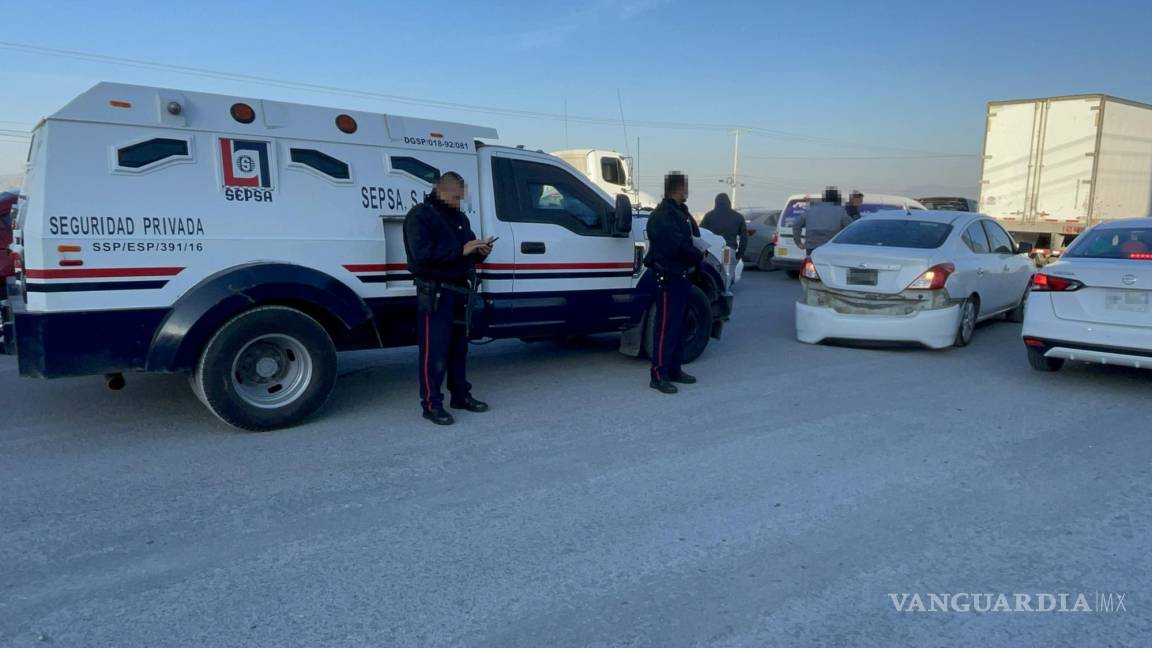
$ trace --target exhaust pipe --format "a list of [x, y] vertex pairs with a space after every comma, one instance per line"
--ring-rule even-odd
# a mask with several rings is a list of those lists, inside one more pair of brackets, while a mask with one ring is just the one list
[[110, 374], [105, 374], [106, 386], [113, 391], [121, 391], [126, 385], [126, 381], [122, 373], [108, 373]]

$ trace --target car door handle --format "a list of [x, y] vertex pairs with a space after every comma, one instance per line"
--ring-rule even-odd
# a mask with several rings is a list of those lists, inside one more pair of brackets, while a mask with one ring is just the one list
[[542, 242], [522, 242], [520, 248], [522, 254], [542, 254], [546, 253], [546, 245]]
[[977, 272], [978, 275], [983, 275], [986, 273], [985, 272], [984, 268], [978, 268], [976, 272]]

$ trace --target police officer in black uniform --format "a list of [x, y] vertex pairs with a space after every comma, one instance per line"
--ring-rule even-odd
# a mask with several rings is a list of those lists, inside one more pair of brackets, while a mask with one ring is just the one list
[[696, 382], [696, 378], [683, 372], [681, 367], [683, 352], [683, 327], [691, 284], [688, 277], [704, 258], [704, 253], [693, 244], [694, 222], [685, 205], [688, 194], [687, 176], [676, 172], [672, 172], [665, 176], [664, 199], [650, 215], [647, 224], [647, 233], [650, 248], [643, 263], [657, 275], [657, 289], [655, 297], [655, 332], [651, 352], [652, 361], [650, 387], [666, 394], [676, 394], [678, 389], [674, 383], [691, 384]]
[[451, 425], [455, 420], [443, 407], [442, 383], [447, 372], [451, 408], [484, 413], [488, 405], [472, 397], [470, 384], [466, 379], [467, 333], [463, 321], [471, 291], [475, 265], [491, 252], [495, 238], [477, 239], [460, 207], [466, 188], [463, 178], [454, 172], [447, 172], [440, 177], [431, 193], [407, 214], [404, 226], [404, 240], [409, 268], [417, 288], [420, 399], [424, 418], [440, 425]]

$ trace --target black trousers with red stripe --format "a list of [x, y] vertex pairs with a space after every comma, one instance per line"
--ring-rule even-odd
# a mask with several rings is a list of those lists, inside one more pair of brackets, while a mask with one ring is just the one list
[[443, 406], [443, 395], [441, 388], [447, 372], [448, 388], [454, 401], [461, 401], [470, 395], [471, 386], [466, 379], [466, 361], [468, 345], [463, 319], [467, 296], [450, 290], [441, 289], [432, 309], [418, 308], [419, 384], [421, 406], [426, 412]]
[[665, 380], [680, 376], [683, 353], [683, 335], [687, 304], [691, 286], [690, 282], [686, 276], [669, 274], [660, 276], [657, 283], [653, 346], [650, 351], [652, 360], [651, 377], [655, 380]]

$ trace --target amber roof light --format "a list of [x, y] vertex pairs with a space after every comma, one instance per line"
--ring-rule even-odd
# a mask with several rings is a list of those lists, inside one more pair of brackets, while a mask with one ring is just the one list
[[346, 114], [341, 114], [336, 118], [335, 122], [338, 128], [343, 132], [349, 134], [355, 133], [358, 127], [354, 118]]
[[232, 117], [237, 121], [244, 124], [252, 123], [255, 119], [255, 112], [252, 107], [244, 103], [236, 103], [231, 106], [230, 112]]

